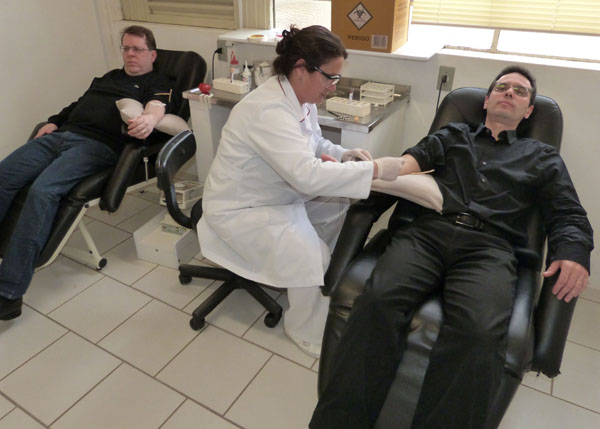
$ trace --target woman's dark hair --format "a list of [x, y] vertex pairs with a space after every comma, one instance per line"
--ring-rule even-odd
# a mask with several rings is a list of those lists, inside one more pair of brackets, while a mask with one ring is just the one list
[[277, 58], [273, 61], [273, 69], [276, 74], [283, 74], [288, 78], [298, 59], [304, 59], [308, 65], [319, 67], [323, 64], [335, 58], [342, 57], [347, 59], [347, 53], [340, 38], [324, 27], [318, 25], [314, 25], [300, 29], [292, 25], [289, 30], [284, 30], [282, 34], [283, 38], [278, 43], [276, 47]]
[[503, 69], [495, 78], [492, 82], [488, 89], [487, 95], [489, 96], [496, 84], [499, 79], [503, 76], [512, 73], [516, 73], [521, 75], [527, 79], [531, 84], [530, 105], [532, 105], [535, 99], [537, 93], [536, 80], [530, 71], [524, 67], [516, 65], [512, 65]]
[[126, 28], [122, 31], [121, 38], [121, 44], [125, 34], [127, 34], [145, 38], [146, 43], [148, 50], [156, 50], [156, 41], [152, 31], [145, 27], [137, 25], [133, 25]]

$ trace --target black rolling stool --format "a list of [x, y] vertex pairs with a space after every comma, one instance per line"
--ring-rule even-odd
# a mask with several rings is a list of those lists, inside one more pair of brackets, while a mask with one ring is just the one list
[[[265, 326], [272, 328], [276, 326], [282, 317], [282, 307], [260, 287], [262, 285], [239, 276], [224, 268], [218, 268], [184, 264], [179, 266], [179, 279], [182, 284], [189, 284], [193, 278], [201, 278], [225, 281], [222, 285], [194, 310], [190, 324], [193, 330], [201, 330], [205, 325], [205, 317], [235, 289], [243, 288], [263, 306], [268, 312], [264, 319]], [[170, 214], [175, 221], [184, 227], [196, 230], [196, 226], [202, 215], [202, 199], [195, 203], [189, 216], [182, 212], [177, 203], [174, 184], [175, 173], [195, 154], [196, 148], [195, 139], [191, 131], [183, 131], [174, 137], [163, 147], [158, 156], [156, 167], [159, 188], [164, 191], [167, 207]]]

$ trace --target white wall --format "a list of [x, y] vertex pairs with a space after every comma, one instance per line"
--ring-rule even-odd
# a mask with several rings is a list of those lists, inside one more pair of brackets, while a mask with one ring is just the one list
[[0, 127], [2, 134], [0, 141], [0, 160], [25, 142], [35, 124], [45, 120], [82, 94], [91, 82], [92, 77], [106, 73], [107, 67], [94, 0], [3, 0], [0, 4], [0, 52], [2, 56], [0, 68], [0, 80], [2, 84], [0, 108]]

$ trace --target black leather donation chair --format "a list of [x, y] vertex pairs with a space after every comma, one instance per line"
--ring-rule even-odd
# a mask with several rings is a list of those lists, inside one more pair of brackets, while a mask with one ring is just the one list
[[[190, 283], [193, 277], [225, 281], [224, 283], [194, 310], [190, 325], [193, 330], [201, 330], [205, 325], [205, 317], [231, 293], [236, 289], [244, 289], [268, 311], [264, 319], [266, 327], [273, 327], [277, 325], [282, 315], [282, 307], [255, 282], [243, 278], [223, 268], [209, 267], [183, 264], [179, 268], [179, 279], [182, 284]], [[178, 223], [187, 228], [195, 230], [198, 222], [202, 215], [202, 198], [195, 203], [189, 216], [182, 212], [177, 203], [174, 184], [177, 171], [195, 154], [196, 146], [194, 135], [189, 131], [183, 131], [174, 137], [163, 147], [158, 156], [156, 168], [159, 188], [164, 191], [166, 204], [170, 215]]]
[[[528, 246], [515, 250], [519, 262], [515, 301], [508, 334], [508, 346], [503, 377], [495, 397], [493, 409], [486, 427], [497, 427], [510, 403], [526, 371], [535, 371], [551, 377], [558, 375], [570, 323], [576, 302], [574, 298], [569, 304], [558, 300], [551, 292], [557, 276], [545, 280], [540, 288], [545, 236], [540, 215], [537, 210], [531, 213], [528, 231]], [[426, 209], [408, 201], [387, 195], [374, 193], [368, 199], [359, 202], [350, 208], [325, 277], [325, 293], [332, 297], [323, 342], [319, 371], [319, 392], [321, 393], [336, 358], [335, 350], [355, 299], [361, 293], [378, 257], [386, 246], [392, 235], [386, 230], [381, 230], [363, 247], [372, 225], [386, 209], [397, 203], [387, 228], [393, 231], [400, 225], [409, 222]], [[413, 318], [406, 351], [375, 428], [410, 428], [432, 346], [436, 340], [442, 316], [441, 296], [437, 294], [424, 303]], [[476, 88], [462, 88], [451, 92], [444, 99], [430, 129], [430, 134], [450, 122], [482, 123], [484, 119], [483, 101], [487, 90]], [[561, 111], [553, 99], [537, 95], [533, 115], [518, 126], [517, 135], [531, 137], [560, 149], [563, 123]]]
[[[37, 267], [49, 266], [60, 252], [71, 258], [100, 270], [107, 264], [106, 259], [100, 255], [89, 232], [82, 219], [88, 208], [99, 203], [100, 208], [111, 213], [118, 209], [126, 192], [147, 186], [155, 179], [154, 162], [160, 149], [171, 136], [155, 130], [144, 142], [132, 142], [126, 144], [116, 166], [88, 177], [75, 186], [63, 200], [57, 213], [51, 233], [45, 246], [41, 252]], [[157, 49], [157, 57], [153, 66], [154, 70], [166, 76], [174, 82], [174, 97], [180, 100], [179, 109], [173, 113], [187, 121], [190, 115], [188, 101], [181, 97], [182, 92], [195, 87], [204, 80], [206, 72], [206, 62], [200, 55], [191, 51], [186, 52]], [[0, 224], [0, 256], [3, 255], [15, 226], [27, 195], [28, 186], [18, 193], [5, 217]], [[78, 226], [88, 247], [86, 251], [65, 245], [72, 233]], [[30, 137], [34, 137], [38, 129], [46, 123], [40, 123], [35, 128]]]

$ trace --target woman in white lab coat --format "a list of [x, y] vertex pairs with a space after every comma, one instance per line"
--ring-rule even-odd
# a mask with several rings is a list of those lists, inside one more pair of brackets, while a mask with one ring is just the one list
[[[276, 49], [278, 55], [273, 65], [275, 75], [245, 97], [234, 107], [222, 132], [220, 144], [204, 187], [203, 215], [197, 227], [202, 252], [205, 257], [245, 278], [261, 283], [286, 289], [290, 307], [284, 314], [284, 328], [286, 335], [308, 354], [318, 357], [329, 301], [319, 289], [349, 203], [348, 198], [367, 198], [373, 177], [394, 180], [403, 164], [399, 158], [383, 158], [372, 162], [369, 152], [361, 149], [347, 150], [323, 138], [317, 120], [316, 103], [322, 102], [328, 93], [335, 90], [347, 54], [339, 38], [323, 27], [313, 26], [300, 30], [295, 27], [285, 32]], [[325, 162], [325, 159], [341, 162]]]

